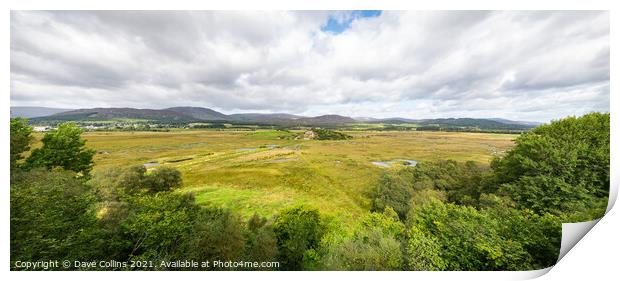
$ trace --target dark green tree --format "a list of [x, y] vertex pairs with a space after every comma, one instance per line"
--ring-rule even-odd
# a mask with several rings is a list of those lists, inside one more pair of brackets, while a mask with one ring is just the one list
[[126, 193], [131, 194], [142, 191], [143, 189], [147, 188], [146, 169], [143, 165], [134, 165], [121, 170], [119, 175], [116, 179], [115, 186], [125, 191]]
[[403, 220], [410, 208], [409, 203], [413, 190], [413, 183], [410, 177], [405, 176], [400, 173], [384, 173], [379, 179], [374, 189], [371, 194], [372, 202], [372, 210], [376, 212], [381, 212], [386, 208], [392, 208], [398, 215]]
[[226, 210], [214, 208], [202, 208], [197, 211], [197, 215], [190, 230], [190, 235], [186, 237], [184, 244], [183, 251], [179, 252], [177, 256], [202, 261], [223, 260], [221, 261], [234, 260], [240, 260], [244, 257], [245, 239], [243, 232], [243, 224], [240, 218], [236, 215]]
[[81, 181], [75, 178], [75, 173], [57, 169], [50, 171], [43, 169], [35, 169], [27, 172], [16, 173], [10, 189], [10, 223], [11, 259], [24, 261], [53, 260], [68, 259], [72, 260], [89, 259], [98, 256], [96, 244], [98, 244], [97, 237], [93, 237], [93, 229], [97, 227], [96, 211], [94, 207], [95, 199], [90, 188]]
[[308, 257], [314, 255], [325, 232], [325, 227], [321, 220], [321, 216], [318, 210], [303, 206], [297, 206], [280, 212], [274, 222], [274, 229], [278, 243], [279, 253], [280, 257], [281, 269], [288, 270], [299, 270], [303, 269], [304, 256]]
[[518, 137], [514, 148], [509, 151], [505, 157], [496, 160], [491, 164], [502, 190], [517, 202], [519, 207], [531, 209], [540, 214], [548, 212], [556, 214], [590, 212], [594, 208], [598, 210], [590, 219], [594, 219], [603, 215], [609, 191], [610, 137], [610, 114], [592, 113], [577, 118], [571, 117], [540, 126]]
[[532, 258], [532, 269], [545, 268], [554, 265], [557, 261], [561, 244], [561, 239], [562, 223], [566, 219], [547, 213], [543, 215], [539, 215], [528, 209], [517, 209], [515, 204], [509, 197], [502, 197], [492, 194], [486, 194], [481, 197], [481, 203], [480, 212], [483, 212], [497, 221], [499, 226], [498, 232], [501, 236], [518, 242], [529, 253]]
[[30, 168], [44, 167], [50, 169], [54, 167], [61, 167], [66, 170], [74, 171], [88, 177], [93, 165], [94, 150], [85, 148], [85, 140], [81, 139], [82, 129], [71, 123], [64, 123], [59, 125], [57, 130], [52, 132], [46, 133], [42, 140], [43, 146], [33, 150], [31, 155], [26, 160], [26, 165]]
[[18, 161], [24, 158], [22, 154], [30, 149], [30, 144], [33, 138], [31, 135], [32, 131], [32, 127], [27, 125], [27, 119], [17, 118], [12, 118], [10, 121], [10, 168], [12, 172], [19, 167]]
[[166, 192], [153, 195], [135, 196], [128, 198], [130, 210], [129, 214], [126, 219], [121, 222], [121, 226], [126, 240], [130, 241], [130, 250], [129, 257], [138, 260], [164, 260], [174, 258], [178, 252], [182, 243], [186, 238], [193, 224], [195, 215], [200, 209], [195, 203], [192, 195], [185, 194], [165, 193]]
[[352, 136], [339, 132], [327, 129], [313, 128], [311, 131], [316, 135], [315, 139], [320, 140], [343, 140], [352, 139]]
[[487, 191], [485, 179], [488, 175], [485, 169], [471, 161], [462, 163], [451, 160], [442, 160], [434, 162], [422, 162], [415, 166], [401, 171], [400, 174], [412, 182], [414, 190], [418, 191], [430, 189], [437, 190], [445, 192], [447, 201], [469, 205], [476, 205], [478, 199], [482, 193]]
[[278, 246], [276, 237], [272, 225], [269, 224], [266, 218], [261, 217], [255, 213], [248, 221], [246, 236], [246, 255], [249, 261], [277, 261], [278, 253]]
[[182, 182], [181, 173], [177, 170], [173, 168], [167, 167], [161, 167], [156, 169], [155, 169], [146, 174], [145, 179], [144, 185], [152, 192], [156, 192], [169, 191], [176, 188], [182, 186]]

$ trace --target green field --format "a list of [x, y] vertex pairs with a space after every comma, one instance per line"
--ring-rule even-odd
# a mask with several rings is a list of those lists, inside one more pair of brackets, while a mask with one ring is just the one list
[[487, 165], [494, 155], [499, 154], [511, 147], [515, 135], [436, 132], [346, 132], [355, 138], [349, 140], [331, 141], [282, 139], [288, 133], [280, 131], [234, 131], [179, 130], [168, 132], [89, 132], [83, 134], [88, 146], [96, 150], [94, 172], [116, 166], [125, 166], [149, 163], [177, 168], [183, 173], [184, 187], [177, 192], [194, 192], [198, 203], [226, 207], [248, 216], [255, 212], [269, 217], [282, 208], [293, 204], [304, 203], [318, 207], [321, 211], [337, 218], [348, 225], [369, 211], [370, 203], [365, 194], [374, 184], [378, 176], [387, 169], [399, 169], [398, 164], [388, 168], [373, 165], [372, 161], [388, 161], [396, 159], [409, 159], [419, 161], [430, 161], [444, 159], [463, 161], [471, 160]]

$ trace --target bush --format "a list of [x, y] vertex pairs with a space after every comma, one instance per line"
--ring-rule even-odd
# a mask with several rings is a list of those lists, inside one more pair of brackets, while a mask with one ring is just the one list
[[345, 140], [350, 139], [353, 137], [340, 132], [325, 129], [313, 128], [312, 130], [316, 135], [315, 139], [320, 140]]
[[487, 187], [491, 184], [486, 180], [489, 176], [486, 170], [472, 162], [460, 163], [451, 160], [425, 163], [419, 163], [414, 167], [410, 167], [394, 172], [387, 172], [381, 176], [370, 195], [372, 204], [371, 209], [380, 212], [387, 207], [392, 207], [403, 221], [412, 205], [417, 200], [422, 200], [419, 195], [431, 196], [437, 198], [444, 198], [448, 201], [468, 205], [477, 206], [480, 195], [494, 189]]
[[319, 243], [325, 232], [325, 227], [322, 222], [320, 214], [318, 210], [303, 206], [299, 206], [281, 211], [276, 218], [274, 224], [274, 229], [278, 242], [279, 254], [279, 258], [281, 265], [281, 269], [288, 270], [302, 270], [304, 256], [308, 250], [316, 251], [319, 245]]
[[183, 251], [179, 252], [177, 256], [181, 258], [187, 258], [199, 261], [205, 261], [220, 260], [224, 261], [233, 260], [240, 260], [244, 257], [245, 239], [243, 232], [243, 225], [239, 217], [229, 211], [213, 208], [200, 208], [197, 212], [195, 220], [184, 243]]
[[344, 238], [331, 245], [326, 254], [325, 263], [326, 269], [337, 270], [402, 270], [403, 266], [403, 257], [401, 249], [401, 242], [404, 230], [404, 225], [400, 222], [397, 214], [389, 207], [382, 213], [374, 213], [367, 215], [355, 229], [351, 237]]
[[151, 192], [155, 192], [168, 191], [182, 186], [182, 182], [181, 173], [177, 170], [173, 168], [166, 167], [162, 167], [154, 170], [147, 174], [145, 178], [145, 185]]
[[260, 217], [255, 213], [249, 220], [247, 226], [248, 231], [246, 233], [246, 257], [251, 261], [276, 261], [278, 256], [278, 245], [273, 226], [267, 223], [267, 219]]
[[422, 162], [415, 166], [400, 172], [405, 175], [413, 184], [413, 188], [417, 191], [428, 189], [433, 189], [445, 192], [448, 201], [461, 204], [476, 205], [481, 194], [489, 189], [484, 180], [488, 176], [486, 170], [471, 161], [461, 163], [451, 160], [444, 160], [433, 162]]
[[148, 183], [146, 173], [147, 169], [142, 165], [135, 165], [121, 170], [115, 184], [116, 188], [122, 190], [128, 194], [133, 194], [141, 191], [144, 189], [148, 189]]
[[182, 186], [182, 180], [181, 173], [176, 169], [168, 167], [161, 167], [148, 172], [146, 168], [142, 165], [136, 165], [125, 168], [112, 168], [95, 174], [91, 180], [91, 183], [98, 187], [102, 195], [109, 197], [120, 194], [125, 194], [129, 195], [145, 191], [153, 193], [169, 191]]
[[195, 215], [200, 209], [194, 202], [193, 196], [168, 193], [160, 193], [150, 196], [137, 196], [129, 198], [130, 214], [121, 224], [126, 240], [130, 241], [131, 249], [129, 257], [136, 260], [166, 260], [174, 257], [183, 241], [187, 239], [187, 235], [192, 227]]

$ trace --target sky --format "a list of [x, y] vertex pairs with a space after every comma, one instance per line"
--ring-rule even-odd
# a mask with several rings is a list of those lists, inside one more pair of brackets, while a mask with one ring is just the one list
[[281, 112], [311, 116], [334, 114], [356, 117], [446, 118], [451, 117], [496, 118], [541, 122], [596, 111], [609, 111], [610, 67], [609, 12], [603, 11], [236, 11], [11, 11], [10, 72], [10, 106], [40, 106], [66, 108], [127, 107], [156, 109], [177, 106], [201, 106], [227, 113], [259, 112], [266, 113]]

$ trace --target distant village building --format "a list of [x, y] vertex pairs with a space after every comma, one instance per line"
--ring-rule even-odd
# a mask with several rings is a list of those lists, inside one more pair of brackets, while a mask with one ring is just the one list
[[34, 126], [33, 129], [33, 131], [38, 132], [46, 132], [52, 129], [48, 126]]
[[90, 125], [86, 125], [88, 126], [83, 126], [84, 129], [90, 131], [101, 129], [105, 129], [106, 127], [107, 126], [102, 126]]

